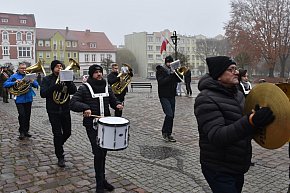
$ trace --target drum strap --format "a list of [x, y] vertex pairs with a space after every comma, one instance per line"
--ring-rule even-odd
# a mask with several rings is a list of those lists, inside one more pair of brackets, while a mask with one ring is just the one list
[[109, 96], [108, 87], [108, 83], [106, 83], [105, 92], [106, 93], [94, 93], [92, 88], [90, 84], [88, 83], [84, 83], [89, 89], [89, 90], [91, 94], [92, 98], [99, 98], [100, 114], [100, 116], [104, 116], [104, 103], [103, 99], [104, 97], [108, 97]]

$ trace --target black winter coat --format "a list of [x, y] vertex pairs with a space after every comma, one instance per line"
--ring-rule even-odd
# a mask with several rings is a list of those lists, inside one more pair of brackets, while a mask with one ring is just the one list
[[[83, 84], [78, 88], [77, 92], [73, 95], [71, 100], [70, 103], [70, 109], [75, 112], [83, 112], [90, 109], [91, 110], [93, 115], [100, 115], [100, 111], [99, 98], [92, 98], [92, 96], [87, 86]], [[116, 109], [116, 105], [121, 104], [117, 99], [111, 89], [111, 87], [108, 88], [109, 96], [110, 97], [105, 97], [103, 98], [104, 104], [104, 115], [106, 116], [110, 116], [110, 113], [109, 106], [110, 104], [111, 108]], [[83, 120], [83, 126], [88, 127], [93, 127], [93, 121], [94, 117], [84, 117]], [[98, 85], [97, 89], [103, 91], [97, 93], [104, 93], [105, 91], [106, 81], [102, 80], [104, 84]]]
[[[181, 82], [181, 80], [174, 74], [176, 73], [169, 73], [169, 68], [166, 65], [162, 66], [160, 65], [156, 67], [156, 77], [158, 84], [158, 92], [159, 98], [165, 97], [166, 98], [176, 97], [176, 92], [177, 82]], [[167, 67], [168, 69], [166, 69]]]
[[[53, 73], [43, 78], [40, 89], [40, 95], [42, 98], [46, 98], [46, 108], [48, 113], [56, 113], [69, 112], [70, 110], [69, 106], [70, 98], [69, 96], [68, 99], [64, 104], [56, 104], [53, 99], [53, 93], [56, 89], [56, 80], [58, 76], [57, 76]], [[70, 95], [74, 94], [75, 93], [77, 89], [75, 85], [72, 81], [68, 82], [65, 82], [66, 87], [67, 85], [67, 90]]]
[[212, 79], [207, 73], [199, 82], [198, 87], [201, 92], [200, 92], [195, 101], [194, 112], [197, 119], [199, 135], [200, 159], [201, 164], [215, 171], [238, 174], [242, 174], [248, 171], [250, 165], [252, 153], [251, 140], [254, 129], [250, 124], [247, 115], [243, 115], [243, 109], [245, 100], [243, 94], [235, 87], [230, 89], [223, 86], [216, 80]]

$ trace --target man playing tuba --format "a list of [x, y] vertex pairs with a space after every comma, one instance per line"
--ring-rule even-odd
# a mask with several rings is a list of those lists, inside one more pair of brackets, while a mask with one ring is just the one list
[[28, 79], [30, 80], [24, 80], [26, 75], [26, 68], [27, 68], [25, 63], [20, 63], [18, 67], [17, 73], [16, 73], [12, 75], [4, 82], [3, 87], [8, 88], [14, 87], [15, 85], [20, 84], [25, 81], [25, 91], [21, 91], [21, 86], [18, 87], [19, 95], [16, 93], [12, 93], [17, 96], [15, 96], [15, 101], [17, 109], [19, 115], [18, 118], [20, 127], [19, 128], [19, 139], [22, 140], [26, 137], [31, 137], [31, 134], [29, 134], [30, 120], [31, 112], [31, 108], [33, 100], [33, 97], [37, 95], [35, 93], [32, 88], [32, 87], [37, 88], [39, 86], [36, 80]]
[[40, 94], [42, 98], [46, 98], [46, 107], [48, 115], [52, 128], [52, 132], [54, 137], [53, 142], [54, 140], [55, 153], [58, 160], [58, 167], [65, 167], [64, 154], [63, 146], [66, 141], [71, 135], [71, 118], [69, 105], [70, 97], [66, 98], [60, 103], [56, 101], [54, 93], [58, 93], [57, 97], [62, 95], [63, 91], [67, 97], [68, 93], [70, 95], [75, 93], [77, 89], [73, 81], [59, 82], [59, 73], [64, 67], [63, 63], [57, 60], [51, 61], [51, 67], [52, 73], [44, 78], [43, 79], [40, 90]]
[[[129, 68], [125, 66], [121, 68], [121, 73], [122, 75], [119, 74], [119, 67], [117, 63], [113, 63], [111, 66], [112, 70], [110, 74], [107, 77], [108, 82], [111, 86], [115, 83], [122, 81], [125, 81], [123, 77], [127, 77], [123, 75], [126, 75], [130, 77], [130, 78], [133, 77], [132, 68]], [[125, 96], [128, 91], [128, 90], [127, 86], [123, 89], [121, 93], [114, 93], [118, 100], [124, 105], [125, 97]], [[115, 116], [117, 117], [121, 117], [122, 115], [122, 110], [118, 109], [115, 109]], [[120, 82], [120, 85], [128, 85], [129, 84], [121, 84]]]

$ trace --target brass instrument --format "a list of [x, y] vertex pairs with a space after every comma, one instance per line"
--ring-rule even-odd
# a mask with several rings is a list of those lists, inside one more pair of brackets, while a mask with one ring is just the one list
[[[63, 104], [68, 100], [69, 96], [69, 94], [67, 90], [67, 86], [65, 86], [63, 82], [61, 82], [62, 86], [63, 86], [61, 91], [54, 91], [53, 94], [53, 99], [56, 104]], [[74, 60], [75, 59], [70, 58], [69, 61], [69, 65], [64, 69], [67, 70], [79, 70], [80, 68], [79, 63]], [[58, 75], [58, 79], [57, 77], [55, 84], [59, 84], [60, 82], [60, 78]]]
[[171, 63], [170, 64], [171, 67], [174, 72], [179, 79], [183, 82], [184, 82], [183, 77], [185, 73], [189, 70], [186, 66], [181, 66], [180, 61], [181, 60], [177, 60]]
[[131, 81], [132, 78], [130, 74], [130, 71], [132, 71], [132, 69], [130, 65], [125, 63], [122, 64], [122, 65], [127, 68], [127, 72], [125, 72], [121, 70], [121, 71], [118, 75], [117, 77], [120, 77], [120, 81], [116, 82], [111, 86], [112, 90], [114, 93], [115, 94], [121, 94]]
[[270, 107], [275, 117], [275, 120], [265, 128], [259, 130], [254, 136], [254, 140], [261, 146], [268, 149], [274, 149], [279, 148], [289, 141], [290, 135], [290, 121], [289, 117], [290, 113], [290, 104], [289, 99], [285, 93], [279, 87], [274, 84], [270, 83], [263, 83], [257, 85], [251, 90], [249, 94], [246, 98], [244, 110], [245, 114], [251, 113], [257, 103], [262, 107]]
[[[12, 87], [8, 88], [8, 91], [12, 94], [16, 96], [18, 96], [24, 94], [28, 92], [30, 88], [30, 81], [23, 80], [26, 78], [24, 77], [23, 79], [13, 85]], [[45, 75], [46, 75], [43, 65], [43, 61], [41, 60], [40, 59], [37, 63], [29, 67], [27, 67], [25, 73], [28, 74], [36, 73], [41, 72]]]

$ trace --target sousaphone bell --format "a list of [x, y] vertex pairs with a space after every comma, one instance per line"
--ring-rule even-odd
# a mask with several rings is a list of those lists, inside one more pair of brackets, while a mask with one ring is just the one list
[[249, 94], [246, 98], [244, 110], [244, 114], [251, 113], [257, 103], [262, 107], [270, 107], [275, 117], [274, 121], [263, 129], [258, 129], [254, 136], [254, 140], [261, 146], [268, 149], [276, 149], [282, 147], [286, 143], [287, 143], [290, 137], [290, 104], [289, 99], [282, 89], [275, 85], [271, 83], [262, 83], [257, 85], [251, 90]]

